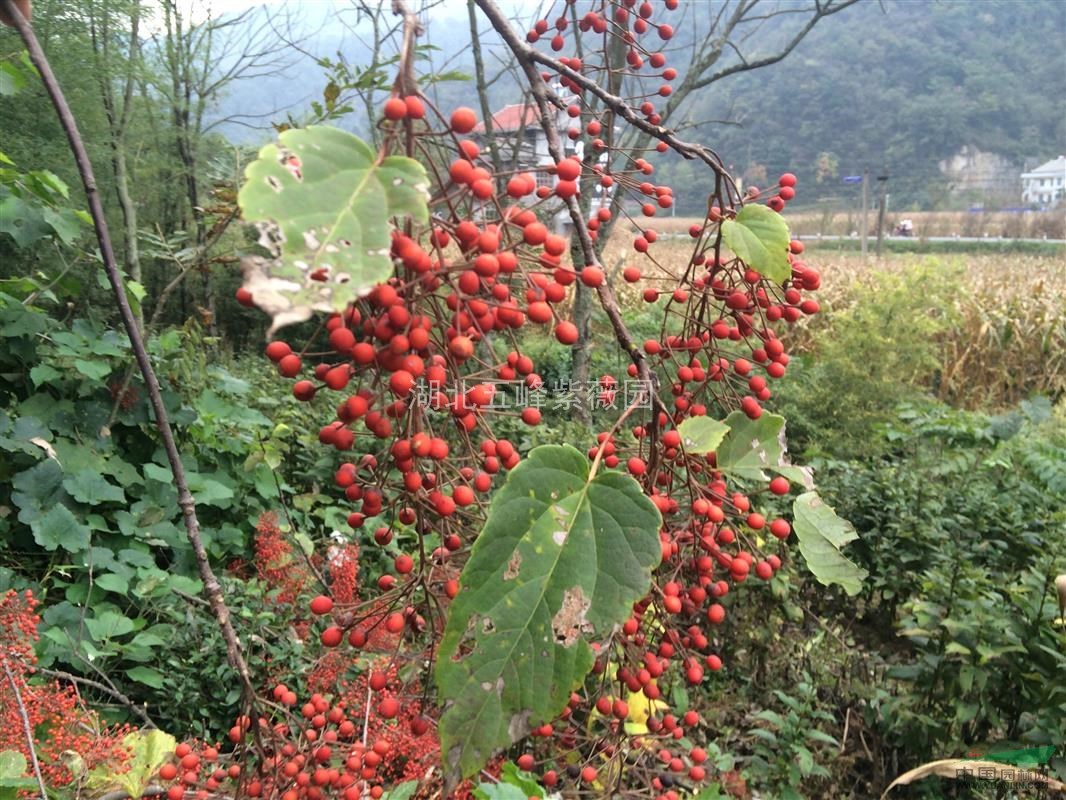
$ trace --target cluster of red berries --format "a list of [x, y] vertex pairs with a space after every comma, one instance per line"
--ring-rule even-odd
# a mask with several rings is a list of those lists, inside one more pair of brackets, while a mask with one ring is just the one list
[[87, 708], [72, 686], [64, 686], [55, 681], [30, 681], [36, 660], [34, 645], [40, 620], [36, 612], [37, 600], [30, 591], [20, 593], [10, 590], [0, 596], [0, 661], [5, 669], [0, 672], [0, 751], [20, 751], [29, 762], [31, 756], [26, 738], [22, 710], [34, 735], [33, 748], [47, 786], [58, 788], [70, 785], [76, 779], [69, 766], [68, 754], [77, 753], [87, 771], [103, 766], [114, 775], [128, 771], [130, 754], [123, 744], [123, 739], [130, 731], [129, 726], [109, 726]]
[[[396, 684], [396, 669], [392, 665], [366, 671], [354, 682], [341, 681], [334, 700], [315, 692], [299, 709], [297, 695], [284, 684], [276, 685], [270, 695], [280, 710], [273, 721], [262, 715], [256, 721], [241, 715], [228, 734], [233, 751], [225, 757], [229, 767], [220, 762], [220, 747], [196, 742], [179, 743], [172, 760], [161, 767], [158, 776], [171, 800], [227, 794], [231, 796], [288, 800], [362, 799], [382, 797], [385, 784], [423, 778], [427, 759], [437, 758], [439, 749], [432, 720], [420, 712], [420, 702], [407, 700], [402, 704], [391, 688]], [[368, 693], [372, 698], [373, 708], [366, 707]]]
[[[534, 426], [543, 418], [536, 406], [500, 410], [501, 383], [539, 390], [544, 383], [515, 333], [530, 325], [550, 325], [558, 342], [571, 346], [580, 339], [576, 325], [560, 316], [560, 306], [577, 284], [599, 292], [611, 290], [600, 264], [568, 265], [569, 242], [541, 221], [595, 182], [616, 201], [590, 212], [585, 231], [594, 240], [609, 230], [635, 226], [632, 250], [643, 265], [626, 265], [621, 276], [664, 314], [663, 334], [631, 349], [626, 378], [640, 378], [645, 363], [659, 385], [653, 408], [628, 427], [602, 431], [588, 455], [633, 474], [662, 513], [662, 560], [653, 589], [611, 639], [597, 644], [599, 655], [590, 685], [558, 719], [537, 729], [533, 753], [521, 753], [520, 766], [536, 768], [546, 786], [570, 779], [589, 787], [611, 761], [665, 798], [708, 777], [704, 751], [676, 743], [700, 730], [699, 716], [675, 718], [669, 711], [671, 675], [695, 685], [721, 669], [727, 594], [751, 575], [766, 582], [783, 566], [776, 548], [792, 533], [788, 520], [771, 512], [794, 487], [781, 476], [755, 487], [718, 472], [715, 456], [686, 453], [678, 426], [693, 416], [725, 417], [734, 408], [757, 421], [790, 359], [774, 327], [818, 312], [819, 272], [803, 263], [801, 242], [789, 244], [790, 278], [773, 282], [724, 249], [720, 226], [745, 204], [762, 202], [778, 212], [795, 196], [795, 176], [782, 175], [774, 192], [716, 193], [704, 219], [689, 231], [694, 246], [683, 264], [659, 262], [661, 236], [646, 223], [675, 202], [671, 188], [653, 183], [654, 165], [643, 157], [612, 163], [609, 131], [616, 117], [588, 100], [579, 77], [606, 69], [588, 48], [582, 58], [561, 57], [551, 77], [574, 95], [564, 107], [573, 122], [566, 136], [586, 142], [586, 158], [564, 157], [547, 169], [552, 185], [541, 185], [524, 169], [496, 174], [482, 149], [477, 113], [462, 107], [445, 119], [419, 97], [392, 97], [384, 109], [385, 148], [414, 152], [439, 165], [431, 225], [404, 224], [391, 238], [395, 276], [325, 322], [325, 342], [270, 342], [266, 352], [302, 402], [337, 393], [318, 439], [346, 456], [333, 479], [353, 507], [347, 520], [354, 531], [371, 530], [374, 544], [389, 548], [398, 529], [416, 533], [418, 552], [392, 554], [392, 568], [378, 579], [379, 597], [356, 604], [354, 596], [322, 595], [310, 602], [324, 646], [373, 649], [373, 636], [386, 636], [398, 655], [430, 657], [467, 551], [481, 527], [496, 476], [520, 463], [519, 448], [494, 432], [494, 420], [509, 413]], [[561, 50], [569, 37], [589, 32], [620, 37], [626, 47], [627, 75], [665, 81], [636, 97], [640, 116], [655, 126], [661, 122], [652, 98], [668, 96], [676, 72], [646, 36], [668, 41], [674, 33], [650, 2], [619, 0], [577, 19], [539, 20], [526, 38]], [[626, 720], [635, 698], [654, 707], [642, 734], [626, 733]], [[383, 696], [372, 715], [387, 720], [402, 715], [405, 703]], [[596, 389], [601, 400], [614, 400], [621, 376], [603, 375]], [[585, 761], [560, 768], [562, 752], [577, 749]], [[636, 737], [647, 747], [631, 748], [622, 741]]]

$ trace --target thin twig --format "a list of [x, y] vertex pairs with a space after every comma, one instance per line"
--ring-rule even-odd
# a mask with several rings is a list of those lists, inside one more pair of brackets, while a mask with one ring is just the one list
[[[474, 0], [519, 62], [540, 115], [540, 123], [546, 137], [549, 153], [556, 163], [562, 161], [564, 154], [557, 127], [554, 94], [546, 84], [534, 61], [539, 61], [554, 69], [555, 65], [582, 84], [588, 83], [587, 79], [551, 59], [546, 60], [536, 57], [540, 54], [519, 37], [493, 0]], [[654, 443], [657, 436], [658, 417], [663, 405], [657, 394], [658, 382], [643, 353], [626, 325], [614, 291], [610, 284], [604, 280], [596, 290], [600, 304], [610, 321], [617, 341], [636, 366], [641, 381], [647, 386], [651, 396], [652, 412], [648, 427], [649, 439]], [[571, 196], [565, 200], [586, 265], [601, 266], [600, 259], [583, 218], [578, 198]], [[696, 153], [718, 174], [726, 174], [719, 159], [707, 149], [681, 143], [666, 130], [650, 126], [655, 134], [683, 155]], [[595, 94], [620, 116], [629, 121], [631, 116], [639, 120], [641, 129], [649, 128], [649, 124], [637, 116], [624, 100], [596, 87]], [[657, 471], [653, 462], [647, 472], [653, 477]]]
[[73, 683], [88, 686], [111, 696], [130, 709], [142, 719], [147, 727], [152, 728], [157, 727], [144, 708], [136, 703], [120, 691], [97, 681], [67, 672], [40, 667], [35, 667], [35, 671], [44, 675], [69, 681]]
[[35, 747], [33, 733], [26, 708], [14, 676], [10, 668], [6, 655], [0, 654], [5, 674], [15, 699], [17, 708], [23, 728], [32, 767], [40, 789], [42, 800], [47, 800], [48, 796]]
[[82, 181], [106, 273], [125, 328], [149, 395], [157, 426], [172, 472], [188, 540], [191, 544], [207, 597], [222, 633], [226, 646], [228, 661], [238, 674], [245, 703], [252, 704], [255, 699], [255, 688], [217, 578], [209, 562], [200, 532], [194, 499], [188, 487], [184, 469], [161, 394], [159, 382], [147, 352], [135, 317], [126, 297], [122, 277], [117, 265], [102, 204], [90, 161], [73, 115], [48, 61], [30, 25], [21, 13], [13, 0], [0, 0], [0, 5], [11, 18], [47, 91], [66, 135]]

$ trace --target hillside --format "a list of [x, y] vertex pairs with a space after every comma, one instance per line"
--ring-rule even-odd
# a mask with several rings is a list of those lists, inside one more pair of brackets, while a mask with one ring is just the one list
[[784, 62], [721, 82], [690, 105], [687, 116], [693, 120], [721, 117], [726, 109], [740, 125], [701, 129], [719, 152], [756, 183], [788, 170], [800, 176], [803, 202], [858, 192], [840, 184], [842, 175], [887, 172], [895, 208], [916, 204], [926, 207], [955, 205], [979, 199], [976, 195], [949, 197], [938, 164], [966, 146], [1001, 156], [1019, 172], [1066, 151], [1066, 49], [1066, 5], [1043, 1], [906, 2], [860, 3], [816, 28]]

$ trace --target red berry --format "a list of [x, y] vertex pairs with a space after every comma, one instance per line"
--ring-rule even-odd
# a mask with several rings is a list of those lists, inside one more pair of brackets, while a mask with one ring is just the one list
[[403, 99], [396, 97], [391, 97], [385, 102], [384, 109], [384, 114], [387, 120], [396, 121], [404, 119], [407, 115], [407, 106]]
[[310, 609], [313, 614], [318, 615], [324, 615], [329, 613], [333, 608], [334, 604], [332, 599], [329, 596], [321, 595], [314, 598], [310, 604]]
[[591, 288], [599, 287], [604, 281], [605, 275], [601, 268], [594, 266], [586, 266], [580, 273], [581, 280], [587, 286]]
[[415, 384], [414, 378], [411, 373], [405, 370], [398, 370], [391, 375], [389, 381], [390, 387], [395, 394], [401, 397], [405, 397], [410, 394]]
[[565, 345], [572, 345], [578, 341], [578, 329], [572, 322], [564, 321], [559, 323], [555, 330], [555, 335], [558, 341]]
[[404, 102], [406, 106], [406, 116], [411, 119], [423, 119], [425, 115], [425, 108], [424, 104], [420, 98], [416, 96], [409, 96], [404, 98]]
[[268, 358], [277, 364], [283, 358], [292, 352], [291, 347], [286, 343], [282, 341], [272, 341], [267, 346], [265, 351]]
[[278, 363], [278, 371], [284, 377], [295, 377], [300, 371], [302, 367], [302, 362], [298, 355], [290, 354], [282, 357]]
[[465, 107], [460, 107], [455, 110], [451, 117], [451, 128], [453, 132], [460, 134], [465, 134], [471, 132], [475, 127], [477, 123], [477, 118], [476, 114], [472, 109]]

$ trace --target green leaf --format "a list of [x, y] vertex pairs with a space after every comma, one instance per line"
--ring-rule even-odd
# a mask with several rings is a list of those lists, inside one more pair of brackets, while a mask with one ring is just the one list
[[474, 797], [480, 800], [528, 800], [529, 796], [523, 789], [509, 783], [503, 782], [497, 783], [480, 783], [474, 792]]
[[[311, 317], [312, 310], [339, 310], [393, 273], [390, 249], [393, 217], [410, 217], [421, 222], [428, 222], [428, 177], [420, 162], [401, 156], [380, 157], [370, 146], [351, 133], [327, 126], [288, 129], [280, 134], [280, 143], [266, 144], [245, 171], [246, 180], [237, 197], [245, 220], [275, 224], [281, 232], [280, 260], [259, 269], [262, 260], [246, 259], [245, 285], [259, 306], [274, 317], [274, 328]], [[311, 277], [324, 269], [326, 281]]]
[[127, 579], [115, 573], [106, 573], [95, 577], [94, 584], [105, 590], [118, 594], [127, 594], [129, 587]]
[[173, 480], [173, 474], [169, 466], [165, 466], [153, 463], [148, 463], [143, 466], [143, 473], [145, 477], [160, 482], [170, 484]]
[[296, 532], [292, 536], [307, 557], [313, 556], [315, 547], [313, 542], [308, 535], [302, 532]]
[[126, 674], [129, 678], [138, 682], [154, 688], [161, 688], [164, 684], [164, 675], [155, 669], [143, 666], [136, 666], [126, 670]]
[[817, 729], [808, 729], [805, 734], [808, 739], [836, 747], [839, 746], [839, 742], [832, 736]]
[[133, 631], [135, 626], [134, 621], [116, 611], [106, 609], [97, 612], [94, 617], [85, 619], [85, 625], [96, 642], [104, 642], [113, 638], [127, 634]]
[[129, 755], [125, 762], [126, 768], [122, 773], [117, 773], [112, 765], [106, 763], [94, 768], [88, 775], [88, 787], [96, 793], [104, 793], [109, 789], [120, 788], [130, 797], [136, 798], [142, 796], [158, 772], [159, 768], [172, 757], [177, 744], [175, 737], [155, 729], [132, 732], [124, 737], [123, 744]]
[[[26, 76], [13, 64], [8, 61], [0, 61], [0, 96], [11, 96], [16, 94], [26, 86], [27, 82]], [[8, 160], [7, 163], [13, 163]]]
[[123, 490], [107, 481], [99, 472], [89, 469], [84, 469], [64, 479], [63, 486], [77, 501], [91, 505], [95, 505], [105, 502], [125, 502], [125, 494]]
[[728, 427], [725, 423], [706, 416], [699, 416], [686, 418], [678, 427], [678, 431], [682, 438], [682, 444], [687, 454], [704, 454], [715, 451], [729, 431]]
[[418, 782], [413, 780], [399, 784], [383, 794], [381, 800], [408, 800], [418, 788]]
[[747, 480], [761, 482], [767, 480], [767, 470], [780, 474], [808, 489], [813, 489], [813, 478], [811, 469], [790, 464], [786, 455], [785, 440], [785, 418], [779, 415], [764, 413], [755, 421], [739, 410], [728, 415], [724, 423], [729, 432], [716, 451], [717, 469], [726, 474]]
[[19, 794], [17, 790], [24, 789], [31, 789], [37, 787], [37, 783], [34, 778], [26, 776], [28, 769], [27, 761], [20, 751], [8, 750], [0, 751], [0, 800], [14, 800]]
[[790, 236], [788, 228], [783, 218], [776, 212], [764, 205], [752, 203], [743, 207], [737, 214], [735, 220], [724, 220], [721, 224], [721, 233], [726, 246], [744, 263], [770, 281], [782, 283], [791, 277], [791, 266], [788, 259]]
[[112, 372], [112, 368], [106, 361], [100, 360], [79, 359], [74, 360], [75, 369], [83, 375], [93, 380], [101, 380], [106, 377]]
[[544, 788], [531, 773], [522, 770], [513, 762], [508, 761], [502, 766], [500, 778], [501, 783], [507, 784], [519, 788], [524, 794], [523, 800], [527, 800], [531, 797], [545, 797]]
[[42, 213], [42, 218], [53, 230], [55, 234], [64, 244], [71, 244], [83, 231], [83, 222], [74, 210], [66, 208], [57, 209], [43, 208]]
[[523, 738], [532, 728], [553, 718], [566, 706], [570, 693], [592, 667], [594, 657], [587, 640], [605, 636], [631, 613], [632, 604], [649, 591], [652, 568], [660, 562], [659, 513], [633, 478], [611, 470], [590, 478], [588, 458], [568, 444], [536, 447], [511, 473], [492, 501], [487, 520], [461, 576], [461, 589], [452, 604], [437, 659], [436, 680], [445, 705], [439, 728], [445, 761], [465, 777], [474, 773], [500, 748]]
[[838, 584], [850, 595], [857, 595], [861, 589], [861, 582], [866, 578], [868, 573], [841, 554], [840, 549], [848, 543], [857, 539], [858, 535], [851, 523], [837, 515], [834, 510], [823, 501], [816, 492], [807, 492], [797, 497], [793, 504], [793, 527], [799, 542], [800, 551], [817, 580], [824, 585]]
[[34, 538], [38, 545], [50, 551], [61, 547], [68, 551], [75, 552], [87, 548], [91, 540], [91, 533], [88, 527], [81, 523], [65, 505], [57, 504], [31, 523]]
[[35, 387], [39, 387], [43, 384], [50, 383], [63, 376], [63, 373], [50, 365], [45, 363], [41, 363], [30, 369], [30, 378]]

